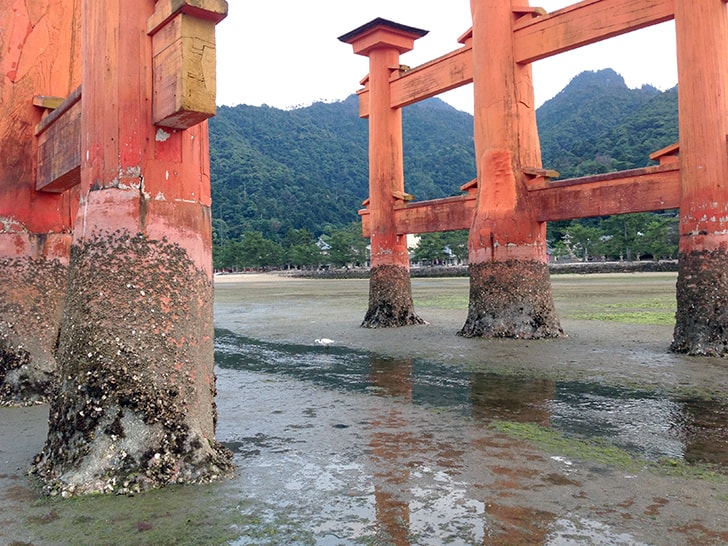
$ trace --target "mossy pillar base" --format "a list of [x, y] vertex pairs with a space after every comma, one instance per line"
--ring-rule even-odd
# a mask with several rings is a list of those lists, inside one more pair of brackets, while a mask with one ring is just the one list
[[704, 356], [728, 356], [728, 255], [723, 248], [711, 251], [696, 251], [680, 254], [679, 259], [677, 287], [677, 312], [673, 340], [670, 348], [673, 352]]
[[544, 262], [511, 260], [502, 262], [487, 262], [470, 265], [470, 299], [468, 316], [465, 324], [458, 334], [465, 337], [508, 338], [518, 338], [529, 339], [562, 337], [563, 333], [554, 309], [548, 267]]
[[215, 441], [216, 410], [213, 362], [212, 283], [208, 272], [199, 269], [180, 245], [122, 232], [95, 235], [72, 248], [68, 292], [57, 356], [61, 378], [60, 392], [51, 403], [48, 440], [31, 470], [46, 483], [47, 491], [69, 495], [91, 493], [129, 493], [173, 483], [201, 483], [232, 475], [231, 453]]
[[423, 324], [423, 320], [415, 314], [411, 292], [410, 276], [407, 268], [394, 265], [383, 265], [371, 268], [369, 296], [369, 307], [361, 326], [368, 328], [378, 328], [397, 327], [410, 325]]

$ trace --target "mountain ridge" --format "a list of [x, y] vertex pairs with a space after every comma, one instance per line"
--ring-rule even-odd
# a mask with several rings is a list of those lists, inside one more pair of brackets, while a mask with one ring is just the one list
[[[215, 230], [232, 239], [256, 230], [269, 239], [281, 241], [291, 229], [305, 229], [317, 236], [358, 220], [357, 211], [368, 194], [368, 121], [359, 118], [358, 97], [353, 95], [340, 102], [315, 103], [307, 107], [290, 110], [242, 105], [218, 107], [218, 115], [210, 120], [212, 207]], [[560, 171], [562, 179], [650, 165], [649, 154], [677, 140], [677, 88], [661, 92], [651, 85], [629, 90], [621, 76], [611, 69], [580, 73], [558, 94], [536, 110], [544, 167]], [[405, 188], [419, 200], [458, 194], [460, 185], [476, 177], [471, 115], [458, 110], [435, 97], [403, 109], [403, 132]]]

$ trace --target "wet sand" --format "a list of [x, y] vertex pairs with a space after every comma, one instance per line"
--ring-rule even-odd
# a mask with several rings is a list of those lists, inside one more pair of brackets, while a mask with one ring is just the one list
[[[234, 480], [213, 486], [180, 488], [129, 499], [40, 499], [24, 472], [44, 441], [47, 408], [0, 408], [0, 544], [354, 544], [587, 544], [728, 544], [728, 482], [722, 474], [700, 474], [679, 466], [676, 473], [648, 466], [630, 467], [560, 452], [565, 444], [548, 445], [491, 427], [488, 416], [461, 416], [410, 403], [411, 392], [402, 387], [400, 368], [389, 370], [385, 361], [374, 394], [332, 390], [284, 375], [258, 373], [222, 367], [218, 370], [219, 439], [232, 447], [239, 472]], [[555, 302], [567, 338], [538, 341], [465, 339], [454, 334], [466, 320], [468, 279], [414, 279], [412, 283], [416, 310], [429, 325], [374, 331], [359, 327], [367, 306], [368, 281], [285, 279], [273, 274], [216, 277], [215, 323], [218, 328], [255, 340], [296, 347], [312, 347], [314, 338], [331, 337], [337, 350], [362, 350], [401, 362], [424, 359], [462, 370], [549, 381], [575, 381], [713, 399], [718, 405], [728, 405], [728, 360], [683, 357], [668, 352], [673, 326], [589, 319], [621, 313], [674, 313], [675, 274], [649, 274], [553, 276]]]
[[337, 345], [370, 351], [395, 357], [417, 357], [512, 374], [526, 373], [558, 378], [603, 381], [613, 384], [635, 384], [659, 386], [668, 390], [679, 389], [702, 390], [724, 396], [728, 393], [728, 360], [675, 355], [668, 351], [673, 329], [672, 323], [661, 325], [579, 319], [583, 314], [616, 311], [627, 313], [642, 309], [663, 315], [671, 320], [675, 311], [674, 292], [676, 273], [635, 273], [631, 274], [552, 275], [555, 304], [566, 337], [555, 340], [466, 339], [456, 335], [467, 317], [468, 278], [412, 279], [412, 289], [416, 312], [430, 324], [391, 329], [359, 328], [367, 308], [368, 280], [315, 280], [281, 277], [271, 274], [230, 275], [216, 277], [216, 325], [242, 335], [265, 341], [310, 344], [317, 338], [325, 337], [335, 340]]

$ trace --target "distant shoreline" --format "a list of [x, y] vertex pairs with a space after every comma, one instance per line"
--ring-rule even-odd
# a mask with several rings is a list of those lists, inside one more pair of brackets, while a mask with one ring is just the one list
[[[678, 268], [677, 260], [667, 260], [663, 261], [597, 262], [550, 263], [549, 268], [552, 275], [564, 274], [626, 273], [649, 272], [677, 272]], [[216, 282], [233, 282], [233, 280], [259, 280], [267, 278], [273, 280], [278, 277], [309, 279], [354, 279], [369, 278], [369, 270], [364, 268], [353, 268], [351, 269], [302, 270], [276, 270], [265, 272], [258, 271], [248, 272], [224, 273], [216, 274], [215, 278]], [[469, 277], [469, 270], [467, 266], [427, 266], [423, 267], [412, 267], [410, 273], [412, 278], [459, 277]]]

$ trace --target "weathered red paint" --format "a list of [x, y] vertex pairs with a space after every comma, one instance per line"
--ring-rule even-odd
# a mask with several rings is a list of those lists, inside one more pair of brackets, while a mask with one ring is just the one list
[[541, 168], [540, 148], [536, 124], [531, 66], [515, 63], [513, 44], [513, 28], [520, 17], [530, 17], [516, 10], [510, 1], [496, 0], [470, 0], [473, 23], [472, 37], [474, 101], [474, 132], [478, 187], [477, 203], [468, 241], [471, 285], [468, 317], [460, 334], [467, 336], [500, 337], [555, 337], [562, 334], [554, 309], [546, 262], [546, 223], [538, 220], [529, 198], [527, 173]]
[[44, 3], [6, 0], [0, 4], [0, 20], [3, 27], [0, 37], [0, 95], [0, 149], [2, 153], [0, 172], [0, 403], [28, 403], [44, 399], [50, 391], [55, 380], [56, 365], [53, 350], [59, 328], [73, 223], [78, 203], [78, 192], [66, 192], [63, 196], [35, 192], [35, 167], [36, 145], [33, 131], [46, 113], [45, 109], [33, 105], [33, 97], [39, 95], [64, 97], [79, 85], [81, 75], [78, 54], [80, 47], [80, 21], [76, 3], [65, 0], [49, 0]]
[[718, 0], [696, 3], [683, 0], [674, 0], [679, 80], [680, 170], [682, 195], [680, 214], [679, 270], [677, 288], [678, 309], [672, 350], [693, 354], [728, 355], [728, 283], [725, 279], [725, 270], [728, 259], [728, 146], [728, 79], [728, 8], [724, 2]]
[[[81, 120], [81, 158], [80, 205], [74, 227], [68, 290], [58, 348], [58, 358], [62, 380], [59, 394], [52, 402], [48, 441], [32, 470], [51, 488], [66, 494], [136, 491], [169, 483], [209, 481], [232, 473], [230, 453], [215, 441], [216, 412], [214, 398], [210, 191], [207, 126], [204, 122], [181, 131], [153, 125], [152, 38], [145, 31], [156, 10], [168, 10], [172, 3], [141, 0], [115, 0], [102, 4], [85, 0], [82, 5], [83, 43], [83, 90]], [[221, 6], [219, 0], [209, 0], [210, 5]]]
[[409, 257], [406, 235], [397, 231], [394, 207], [404, 194], [404, 181], [401, 108], [392, 108], [391, 103], [390, 77], [400, 70], [399, 58], [401, 53], [411, 50], [415, 40], [427, 32], [396, 24], [385, 20], [375, 20], [339, 38], [353, 46], [354, 52], [368, 57], [370, 70], [368, 78], [369, 100], [369, 153], [370, 161], [369, 184], [369, 212], [371, 216], [370, 251], [371, 268], [369, 308], [362, 325], [368, 327], [399, 326], [422, 322], [414, 313], [409, 282]]

